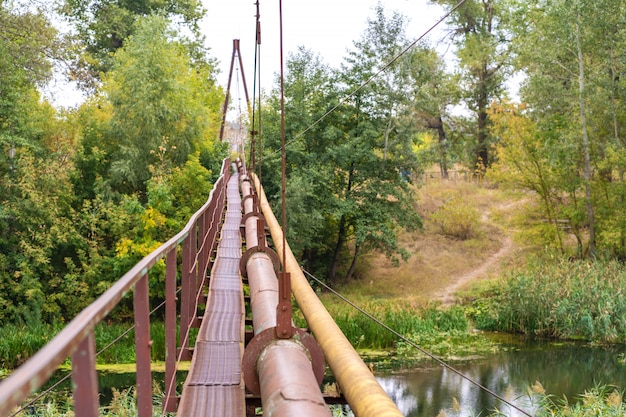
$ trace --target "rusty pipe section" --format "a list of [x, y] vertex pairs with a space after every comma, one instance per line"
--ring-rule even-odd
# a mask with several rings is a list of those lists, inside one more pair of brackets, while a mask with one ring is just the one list
[[[254, 333], [255, 335], [265, 330], [276, 326], [276, 307], [278, 303], [278, 283], [275, 272], [273, 263], [267, 254], [263, 252], [255, 252], [248, 259], [245, 267], [247, 272], [250, 289], [250, 301], [252, 312]], [[245, 227], [246, 245], [247, 249], [258, 246], [257, 223], [259, 217], [256, 215], [249, 215], [245, 221]], [[243, 175], [242, 180], [241, 187], [244, 200], [243, 203], [244, 215], [254, 214], [253, 198], [248, 198], [245, 196], [252, 196], [252, 187], [250, 182], [246, 180], [247, 176]]]
[[[256, 225], [259, 218], [259, 216], [251, 215], [245, 219], [245, 229], [246, 245], [248, 248], [256, 246], [259, 244]], [[250, 196], [250, 197], [243, 200], [244, 215], [250, 213], [255, 213], [255, 204], [255, 200], [251, 182], [246, 180], [247, 181], [242, 181], [241, 186], [243, 197]], [[246, 175], [244, 179], [248, 178]]]
[[[310, 286], [287, 243], [286, 248], [286, 260], [284, 264], [285, 270], [291, 274], [292, 290], [298, 304], [323, 351], [327, 362], [331, 368], [336, 379], [353, 412], [360, 417], [383, 417], [402, 416], [402, 414], [377, 381], [372, 373], [362, 360], [334, 321]], [[283, 253], [282, 230], [273, 214], [256, 175], [254, 181], [261, 207], [278, 253]]]
[[250, 258], [247, 264], [247, 268], [249, 276], [250, 296], [250, 303], [252, 312], [254, 333], [256, 335], [265, 330], [272, 328], [276, 326], [276, 307], [278, 303], [278, 285], [274, 269], [272, 263], [264, 253], [255, 253]]
[[275, 416], [315, 416], [326, 417], [330, 416], [330, 411], [321, 393], [316, 379], [312, 372], [311, 363], [307, 350], [301, 344], [289, 339], [277, 339], [262, 351], [257, 362], [257, 369], [259, 377], [264, 415]]
[[[318, 380], [314, 372], [310, 353], [305, 344], [296, 339], [275, 339], [275, 331], [279, 291], [274, 263], [266, 250], [258, 250], [248, 257], [245, 266], [249, 284], [253, 324], [255, 337], [248, 346], [244, 355], [244, 378], [248, 386], [249, 373], [256, 374], [255, 386], [258, 382], [264, 414], [279, 417], [295, 416], [330, 417], [330, 411], [325, 403]], [[248, 249], [256, 246], [264, 248], [265, 242], [259, 242], [258, 225], [258, 207], [253, 206], [258, 200], [249, 196], [253, 195], [253, 188], [248, 176], [243, 174], [241, 184], [245, 224], [246, 245]]]

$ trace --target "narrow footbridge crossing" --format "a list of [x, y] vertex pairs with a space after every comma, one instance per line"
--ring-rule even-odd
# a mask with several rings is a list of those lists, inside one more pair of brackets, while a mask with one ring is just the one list
[[[122, 299], [132, 293], [135, 337], [137, 415], [141, 417], [172, 413], [181, 416], [254, 416], [260, 414], [274, 416], [331, 416], [328, 404], [347, 403], [357, 416], [385, 417], [402, 415], [336, 325], [308, 283], [282, 235], [282, 231], [269, 206], [258, 178], [239, 161], [225, 159], [220, 176], [204, 206], [192, 216], [184, 229], [143, 259], [77, 316], [52, 340], [29, 360], [0, 383], [0, 416], [18, 415], [35, 392], [40, 389], [67, 358], [71, 359], [75, 412], [77, 416], [95, 417], [99, 414], [98, 387], [94, 330]], [[150, 308], [149, 295], [149, 275], [157, 273], [152, 267], [165, 262], [166, 373], [161, 407], [154, 406], [151, 361]], [[295, 328], [291, 319], [291, 303], [296, 302], [307, 322], [307, 329]], [[330, 374], [338, 384], [334, 396], [323, 393], [323, 378]], [[191, 361], [184, 385], [177, 384], [180, 364]]]

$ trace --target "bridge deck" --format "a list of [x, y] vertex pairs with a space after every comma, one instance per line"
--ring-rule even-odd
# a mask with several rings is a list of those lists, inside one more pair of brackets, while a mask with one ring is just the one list
[[236, 172], [230, 178], [227, 188], [227, 208], [218, 246], [216, 259], [211, 270], [206, 308], [197, 339], [190, 370], [184, 385], [181, 401], [177, 416], [232, 416], [242, 417], [245, 412], [245, 398], [242, 377], [241, 364], [244, 346], [244, 306], [239, 264], [242, 253], [242, 246], [240, 230], [241, 217], [241, 197], [239, 191], [238, 176]]

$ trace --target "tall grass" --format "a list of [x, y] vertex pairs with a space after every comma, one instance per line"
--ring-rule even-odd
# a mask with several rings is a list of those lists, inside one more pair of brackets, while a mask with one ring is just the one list
[[[432, 308], [423, 310], [418, 310], [407, 304], [382, 300], [368, 301], [360, 306], [367, 312], [400, 334], [407, 335], [417, 333], [448, 332], [452, 330], [467, 331], [469, 325], [462, 309], [454, 308], [444, 311]], [[397, 341], [397, 337], [363, 314], [346, 304], [332, 304], [327, 307], [333, 318], [350, 342], [357, 348], [364, 348], [381, 349], [394, 347]]]
[[407, 303], [385, 300], [371, 300], [361, 303], [361, 308], [406, 338], [409, 342], [401, 339], [377, 323], [348, 305], [335, 303], [327, 305], [329, 311], [344, 334], [356, 349], [385, 349], [394, 348], [397, 354], [414, 358], [422, 357], [411, 344], [411, 342], [430, 352], [447, 358], [495, 351], [495, 345], [482, 335], [472, 332], [462, 307], [455, 307], [445, 310], [433, 308], [417, 309]]
[[[14, 369], [31, 357], [59, 332], [62, 327], [56, 324], [40, 324], [36, 326], [26, 326], [6, 325], [0, 328], [0, 369]], [[130, 332], [96, 358], [98, 364], [128, 363], [135, 363], [134, 330]], [[132, 326], [129, 324], [113, 324], [101, 323], [95, 329], [96, 345], [96, 351], [101, 350]], [[165, 328], [162, 322], [151, 322], [152, 360], [164, 360], [165, 352]]]
[[[100, 407], [99, 415], [106, 417], [133, 417], [137, 415], [137, 402], [135, 390], [131, 389], [120, 391], [113, 389], [113, 397], [111, 403], [108, 405]], [[48, 417], [75, 417], [70, 398], [66, 401], [52, 401], [33, 405], [28, 410], [27, 416]], [[155, 417], [162, 416], [162, 403], [163, 393], [159, 387], [155, 386], [153, 390], [153, 404], [152, 415]], [[165, 413], [165, 416], [174, 416], [174, 413]]]
[[544, 396], [540, 403], [540, 410], [537, 417], [588, 417], [592, 416], [615, 417], [623, 417], [626, 413], [626, 406], [623, 393], [613, 387], [607, 386], [600, 386], [587, 391], [572, 405], [565, 399], [560, 399], [556, 401], [552, 398], [548, 396]]
[[594, 262], [580, 261], [567, 261], [543, 263], [536, 261], [524, 269], [512, 273], [504, 283], [486, 293], [476, 301], [470, 311], [479, 328], [566, 339], [578, 339], [608, 343], [626, 343], [626, 268], [620, 263], [613, 261], [598, 261]]

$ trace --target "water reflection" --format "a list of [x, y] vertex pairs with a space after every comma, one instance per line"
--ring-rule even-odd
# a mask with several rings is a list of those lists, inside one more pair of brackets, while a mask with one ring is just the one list
[[[523, 349], [513, 349], [476, 362], [454, 365], [458, 370], [532, 414], [536, 411], [536, 398], [529, 393], [529, 387], [538, 380], [548, 393], [560, 399], [565, 395], [571, 400], [598, 384], [626, 387], [626, 366], [618, 361], [618, 356], [626, 350], [623, 346], [607, 348], [572, 345], [551, 345], [534, 342]], [[379, 381], [406, 417], [434, 417], [443, 411], [446, 416], [471, 416], [486, 415], [491, 411], [497, 410], [508, 416], [517, 417], [523, 415], [451, 371], [435, 365], [417, 369], [401, 371], [385, 375], [377, 375]]]

